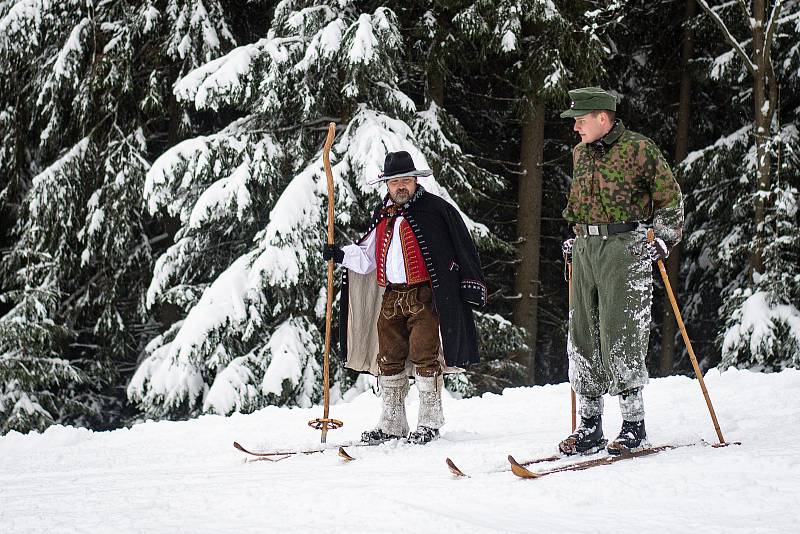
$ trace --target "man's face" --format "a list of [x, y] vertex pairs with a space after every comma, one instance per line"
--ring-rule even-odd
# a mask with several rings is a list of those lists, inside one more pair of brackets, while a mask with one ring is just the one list
[[387, 180], [387, 184], [391, 200], [396, 204], [403, 204], [408, 201], [415, 192], [417, 188], [417, 177], [398, 177]]
[[611, 123], [607, 114], [601, 112], [597, 113], [592, 112], [575, 118], [574, 130], [579, 134], [583, 143], [591, 143], [605, 136], [611, 129]]

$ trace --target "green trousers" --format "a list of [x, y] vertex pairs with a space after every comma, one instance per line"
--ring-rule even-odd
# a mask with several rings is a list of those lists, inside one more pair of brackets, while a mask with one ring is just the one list
[[646, 363], [651, 315], [652, 291], [652, 263], [644, 249], [642, 232], [635, 231], [608, 236], [580, 236], [576, 238], [573, 250], [573, 271], [568, 343], [569, 373], [571, 383], [578, 396], [597, 397], [607, 393], [614, 395], [632, 388], [641, 387], [648, 382]]

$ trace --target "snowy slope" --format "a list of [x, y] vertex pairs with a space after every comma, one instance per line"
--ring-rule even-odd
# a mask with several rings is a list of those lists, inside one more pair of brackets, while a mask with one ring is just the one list
[[[446, 426], [441, 440], [424, 447], [396, 446], [350, 449], [360, 459], [344, 464], [333, 451], [277, 462], [243, 463], [243, 455], [230, 446], [235, 439], [252, 448], [318, 444], [318, 433], [305, 426], [308, 420], [322, 415], [320, 409], [267, 408], [251, 415], [207, 416], [188, 422], [152, 422], [108, 433], [55, 426], [41, 435], [10, 434], [0, 439], [0, 532], [140, 532], [144, 533], [217, 532], [654, 532], [797, 532], [800, 515], [800, 460], [794, 446], [800, 439], [800, 370], [767, 375], [733, 370], [708, 373], [707, 382], [725, 437], [744, 444], [729, 448], [691, 447], [577, 473], [561, 473], [538, 480], [521, 480], [508, 473], [487, 473], [506, 466], [504, 458], [510, 452], [520, 459], [553, 454], [556, 442], [569, 432], [569, 385], [511, 389], [499, 394], [464, 400], [445, 399]], [[645, 393], [650, 439], [657, 444], [716, 440], [697, 382], [681, 376], [652, 380]], [[332, 406], [332, 415], [345, 421], [345, 427], [329, 434], [329, 443], [355, 439], [376, 421], [379, 400], [368, 392], [348, 403]], [[607, 399], [606, 434], [615, 434], [621, 422], [615, 399]], [[456, 480], [448, 471], [443, 460], [449, 456], [474, 477]], [[414, 388], [409, 401], [412, 426], [417, 412]]]

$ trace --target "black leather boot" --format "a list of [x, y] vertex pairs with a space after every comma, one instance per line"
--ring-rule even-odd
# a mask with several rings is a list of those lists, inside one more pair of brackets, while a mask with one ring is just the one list
[[609, 443], [607, 449], [609, 454], [616, 455], [622, 454], [628, 452], [635, 452], [649, 447], [650, 445], [646, 437], [646, 432], [644, 420], [640, 421], [623, 421], [621, 430], [616, 439]]
[[559, 443], [559, 449], [562, 453], [567, 455], [582, 454], [590, 454], [596, 452], [604, 447], [608, 441], [603, 438], [602, 421], [602, 415], [598, 415], [588, 418], [581, 417], [581, 423], [572, 434]]
[[362, 432], [361, 440], [363, 443], [374, 444], [382, 443], [388, 441], [396, 439], [401, 439], [406, 436], [392, 435], [387, 433], [379, 428], [378, 428]]
[[418, 426], [416, 430], [410, 433], [407, 439], [408, 443], [419, 444], [426, 444], [438, 438], [440, 430], [424, 426]]

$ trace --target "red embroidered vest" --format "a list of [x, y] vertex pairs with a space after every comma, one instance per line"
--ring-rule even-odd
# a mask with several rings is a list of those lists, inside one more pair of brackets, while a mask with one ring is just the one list
[[[431, 280], [425, 264], [419, 244], [408, 222], [403, 218], [400, 224], [399, 232], [406, 275], [407, 284], [411, 285]], [[377, 281], [380, 287], [385, 287], [387, 282], [386, 271], [386, 261], [393, 234], [393, 226], [397, 218], [382, 218], [376, 227], [376, 247]]]

